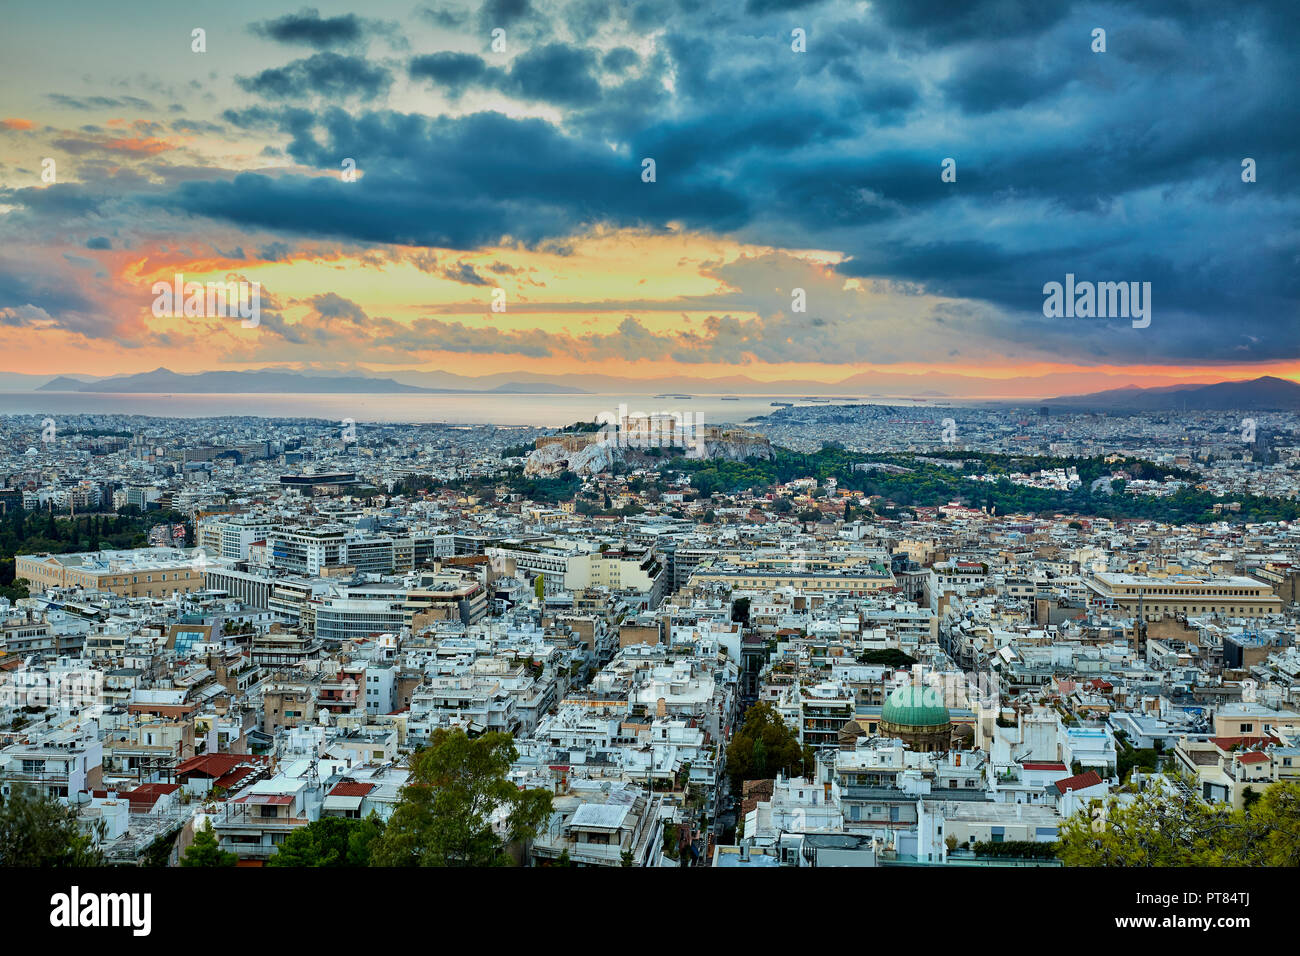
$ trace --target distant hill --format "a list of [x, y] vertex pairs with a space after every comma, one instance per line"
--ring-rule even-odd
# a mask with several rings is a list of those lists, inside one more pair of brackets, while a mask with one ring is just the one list
[[159, 368], [154, 371], [90, 382], [82, 382], [66, 377], [58, 377], [40, 387], [37, 391], [57, 391], [111, 393], [410, 393], [433, 392], [440, 390], [399, 384], [389, 379], [313, 376], [290, 372], [265, 370], [242, 372], [227, 371], [180, 374], [165, 368]]
[[586, 389], [554, 383], [540, 382], [508, 382], [486, 390], [492, 393], [547, 394], [591, 394]]
[[40, 391], [51, 391], [70, 392], [87, 390], [87, 386], [93, 383], [70, 378], [65, 376], [59, 376], [34, 389]]
[[1042, 402], [1047, 405], [1124, 410], [1235, 410], [1284, 411], [1300, 410], [1300, 384], [1271, 376], [1264, 376], [1253, 380], [1143, 388], [1134, 386], [1081, 395], [1056, 397]]
[[331, 393], [335, 394], [412, 393], [481, 394], [485, 392], [520, 394], [583, 394], [584, 389], [549, 383], [505, 383], [489, 390], [427, 387], [404, 384], [385, 378], [317, 376], [276, 370], [222, 371], [182, 374], [161, 367], [153, 371], [86, 382], [64, 376], [57, 377], [38, 387], [37, 391], [116, 393]]

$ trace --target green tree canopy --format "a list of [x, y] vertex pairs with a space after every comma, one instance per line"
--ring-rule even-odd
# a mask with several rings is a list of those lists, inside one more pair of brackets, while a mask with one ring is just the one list
[[744, 624], [748, 624], [750, 611], [751, 601], [750, 597], [742, 597], [734, 600], [732, 605], [731, 616], [732, 621]]
[[898, 668], [911, 666], [916, 660], [898, 648], [886, 648], [884, 649], [869, 649], [860, 654], [857, 660], [861, 663], [871, 665], [880, 665]]
[[[506, 776], [518, 753], [509, 734], [491, 732], [471, 740], [462, 730], [436, 730], [429, 746], [418, 751], [411, 759], [411, 777], [380, 839], [375, 843], [371, 862], [385, 866], [491, 866], [508, 865], [507, 845], [534, 838], [551, 813], [551, 793], [543, 789], [520, 790]], [[500, 831], [494, 824], [503, 819]]]
[[325, 817], [293, 831], [268, 862], [268, 866], [285, 867], [361, 867], [370, 865], [373, 844], [383, 834], [384, 824], [373, 812], [364, 819]]
[[234, 867], [239, 859], [236, 854], [220, 850], [217, 838], [210, 821], [205, 821], [203, 827], [196, 830], [194, 839], [181, 858], [180, 865], [184, 867]]
[[82, 867], [103, 865], [103, 854], [96, 846], [94, 837], [80, 826], [76, 811], [55, 798], [47, 797], [28, 787], [15, 785], [7, 798], [0, 792], [0, 867]]
[[738, 792], [743, 781], [754, 779], [766, 779], [778, 772], [797, 775], [810, 771], [814, 762], [811, 748], [801, 748], [795, 733], [786, 724], [778, 712], [768, 702], [759, 702], [748, 709], [741, 727], [733, 735], [727, 750], [727, 771], [732, 781], [733, 788]]
[[1081, 810], [1062, 824], [1057, 857], [1070, 866], [1300, 866], [1300, 783], [1274, 783], [1248, 808], [1233, 810], [1226, 806], [1205, 803], [1192, 788], [1148, 788], [1129, 801], [1114, 794]]

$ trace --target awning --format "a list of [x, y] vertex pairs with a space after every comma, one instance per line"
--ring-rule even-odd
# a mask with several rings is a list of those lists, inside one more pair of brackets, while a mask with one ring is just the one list
[[358, 811], [364, 798], [360, 796], [339, 796], [331, 795], [324, 798], [322, 806], [323, 811], [344, 811], [349, 812]]

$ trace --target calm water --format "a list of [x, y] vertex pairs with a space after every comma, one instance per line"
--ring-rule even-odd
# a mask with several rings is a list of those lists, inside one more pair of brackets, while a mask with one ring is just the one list
[[[721, 395], [701, 395], [686, 399], [621, 394], [549, 395], [467, 394], [138, 394], [77, 392], [0, 392], [0, 414], [113, 414], [169, 417], [250, 416], [256, 417], [317, 418], [339, 421], [349, 417], [358, 422], [423, 422], [482, 423], [552, 427], [592, 420], [603, 412], [616, 416], [622, 403], [629, 413], [694, 413], [702, 424], [741, 423], [754, 416], [775, 411], [770, 402], [777, 400], [806, 405], [801, 396], [737, 396], [737, 400], [722, 400]], [[834, 398], [864, 403], [914, 405], [911, 399], [857, 398], [841, 395]], [[925, 405], [939, 405], [944, 401], [930, 401]]]

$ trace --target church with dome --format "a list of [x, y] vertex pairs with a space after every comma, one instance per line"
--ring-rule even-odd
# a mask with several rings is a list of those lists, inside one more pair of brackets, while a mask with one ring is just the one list
[[922, 752], [940, 752], [952, 749], [953, 726], [949, 711], [942, 700], [942, 693], [933, 688], [913, 683], [909, 683], [898, 688], [886, 696], [878, 724], [878, 733], [882, 736], [902, 739], [910, 750]]

